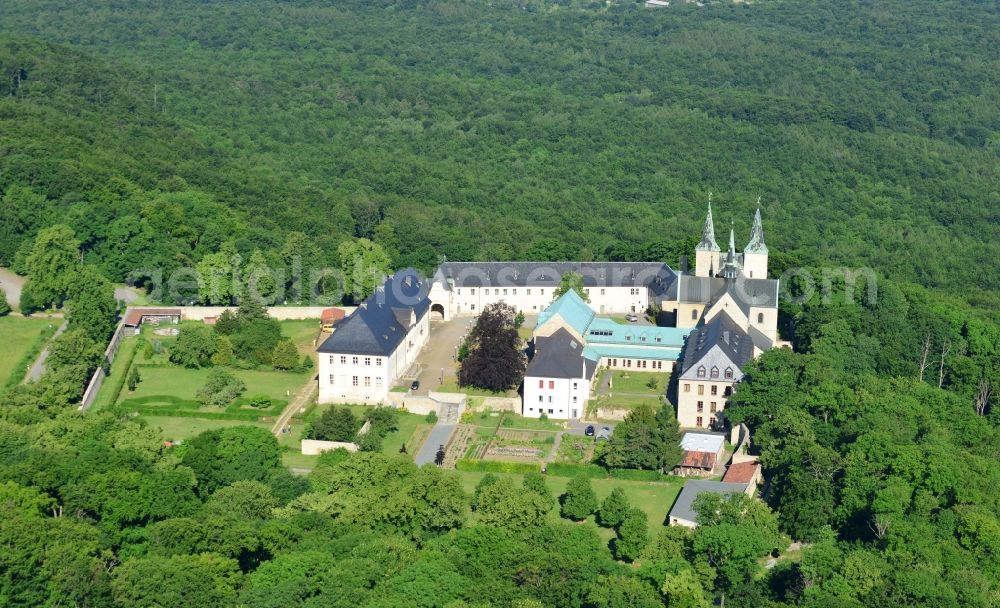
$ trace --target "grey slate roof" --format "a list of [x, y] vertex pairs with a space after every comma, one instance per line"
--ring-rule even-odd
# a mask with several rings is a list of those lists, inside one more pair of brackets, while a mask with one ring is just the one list
[[720, 494], [741, 493], [745, 491], [747, 484], [697, 480], [688, 480], [683, 487], [668, 515], [668, 520], [676, 518], [692, 521], [697, 521], [697, 514], [692, 507], [694, 501], [698, 495], [708, 492]]
[[593, 378], [598, 362], [584, 357], [584, 345], [578, 341], [566, 330], [561, 328], [548, 337], [539, 337], [535, 339], [535, 353], [525, 372], [525, 377], [568, 378]]
[[434, 280], [449, 288], [449, 279], [454, 281], [454, 287], [558, 287], [562, 275], [567, 272], [581, 273], [585, 287], [647, 287], [659, 296], [666, 293], [678, 276], [667, 264], [655, 262], [443, 262], [434, 274]]
[[[681, 378], [711, 380], [710, 370], [715, 366], [719, 369], [719, 376], [714, 380], [725, 380], [738, 381], [742, 376], [742, 366], [753, 357], [753, 342], [745, 331], [728, 316], [723, 310], [708, 322], [694, 330], [688, 337], [682, 358]], [[727, 367], [732, 367], [734, 372], [733, 379], [725, 379], [724, 372]], [[706, 367], [706, 376], [697, 377], [697, 369], [700, 365]]]
[[704, 303], [710, 306], [723, 296], [728, 293], [745, 314], [749, 314], [750, 306], [776, 308], [778, 303], [779, 280], [769, 279], [746, 278], [741, 276], [733, 281], [717, 277], [705, 277], [683, 274], [678, 277], [677, 292], [677, 301], [683, 303]]
[[429, 285], [421, 280], [417, 272], [412, 267], [398, 272], [391, 277], [360, 305], [354, 313], [337, 324], [334, 333], [319, 346], [318, 352], [325, 353], [389, 356], [404, 338], [410, 328], [411, 316], [418, 324], [431, 305], [427, 296]]

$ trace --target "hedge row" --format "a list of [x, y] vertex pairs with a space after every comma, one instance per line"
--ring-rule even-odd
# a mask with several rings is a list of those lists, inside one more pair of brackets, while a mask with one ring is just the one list
[[539, 464], [488, 460], [460, 459], [456, 462], [455, 469], [461, 471], [503, 473], [524, 474], [535, 472], [540, 472], [540, 468]]
[[[131, 346], [131, 351], [128, 355], [123, 367], [121, 367], [124, 371], [116, 380], [113, 388], [110, 393], [107, 393], [107, 402], [98, 404], [100, 408], [107, 405], [116, 403], [125, 385], [133, 362], [138, 351], [138, 342]], [[121, 356], [121, 349], [120, 347], [116, 359]]]
[[662, 474], [658, 471], [633, 469], [610, 469], [608, 472], [610, 477], [616, 479], [638, 481], [663, 481], [671, 477]]
[[40, 330], [39, 336], [17, 362], [5, 382], [3, 389], [11, 388], [21, 383], [24, 378], [27, 374], [29, 368], [36, 359], [46, 344], [54, 334], [57, 328], [54, 324]]
[[182, 409], [153, 408], [143, 407], [130, 407], [123, 402], [122, 406], [129, 411], [134, 411], [142, 415], [161, 417], [175, 417], [198, 418], [213, 420], [230, 420], [246, 422], [256, 422], [263, 416], [259, 413], [251, 412], [229, 413], [231, 412], [206, 412]]
[[667, 477], [656, 471], [628, 469], [607, 469], [595, 464], [550, 463], [546, 468], [546, 473], [553, 476], [572, 477], [583, 475], [593, 479], [604, 479], [609, 478], [636, 481], [662, 481]]
[[609, 477], [606, 469], [598, 465], [592, 464], [549, 463], [546, 468], [546, 474], [551, 475], [565, 477], [575, 477], [581, 474], [593, 479], [601, 479]]

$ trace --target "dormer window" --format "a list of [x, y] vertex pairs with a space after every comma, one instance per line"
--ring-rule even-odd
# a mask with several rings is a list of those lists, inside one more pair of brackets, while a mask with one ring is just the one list
[[697, 376], [700, 378], [704, 378], [706, 375], [706, 369], [704, 366], [700, 366], [697, 370]]
[[731, 367], [727, 367], [724, 373], [724, 377], [727, 379], [731, 379], [734, 377], [734, 373], [732, 368]]
[[718, 367], [713, 367], [711, 370], [711, 378], [718, 378], [719, 376], [719, 371]]

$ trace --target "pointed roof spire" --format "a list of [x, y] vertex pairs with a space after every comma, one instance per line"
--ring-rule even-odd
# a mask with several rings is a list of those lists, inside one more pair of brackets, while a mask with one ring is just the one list
[[[745, 253], [760, 254], [767, 254], [768, 250], [765, 244], [761, 220], [761, 215], [759, 206], [756, 211], [751, 230], [750, 239], [745, 249]], [[758, 206], [760, 202], [760, 198], [758, 198]]]
[[722, 276], [727, 279], [736, 279], [740, 272], [738, 263], [736, 259], [734, 227], [733, 227], [731, 222], [731, 228], [729, 242], [729, 246], [724, 267], [722, 271]]
[[707, 217], [702, 232], [702, 238], [695, 250], [706, 251], [720, 252], [720, 248], [716, 242], [714, 232], [714, 225], [711, 206], [711, 200], [712, 194], [710, 191], [709, 197]]

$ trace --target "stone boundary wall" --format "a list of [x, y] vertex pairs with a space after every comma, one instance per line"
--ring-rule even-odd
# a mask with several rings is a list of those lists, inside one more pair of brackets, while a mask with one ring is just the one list
[[625, 416], [629, 413], [630, 409], [604, 408], [598, 408], [595, 413], [595, 417], [598, 419], [613, 420], [617, 421], [624, 420]]
[[[301, 307], [287, 306], [273, 306], [267, 308], [268, 315], [278, 320], [298, 320], [319, 319], [323, 310], [334, 306], [305, 306]], [[216, 317], [226, 310], [236, 311], [238, 307], [200, 306], [183, 306], [170, 308], [179, 308], [182, 320], [191, 320], [202, 321], [208, 317]], [[106, 376], [105, 370], [102, 366], [96, 370], [89, 381], [77, 410], [86, 411], [92, 406]], [[106, 367], [110, 370], [115, 358], [124, 334], [124, 324], [120, 321], [105, 351], [104, 358], [106, 362]], [[122, 316], [123, 320], [129, 310], [143, 310], [163, 308], [163, 306], [136, 306], [127, 308]], [[355, 311], [356, 307], [335, 306], [344, 310], [347, 317]]]
[[[341, 308], [347, 316], [351, 315], [357, 307], [331, 306], [271, 306], [266, 309], [269, 315], [278, 320], [296, 320], [319, 319], [323, 310], [330, 308]], [[234, 306], [180, 306], [171, 308], [176, 308], [180, 310], [182, 320], [202, 321], [207, 317], [217, 317], [227, 310], [236, 311], [238, 307]], [[163, 308], [162, 306], [139, 306], [130, 308], [136, 310]]]
[[301, 453], [304, 455], [318, 455], [324, 452], [342, 448], [350, 452], [357, 452], [359, 448], [354, 442], [340, 442], [303, 439], [301, 442]]
[[749, 427], [742, 423], [735, 427], [731, 431], [730, 443], [736, 444], [731, 460], [731, 464], [735, 464], [753, 461], [757, 461], [759, 457], [749, 455], [749, 448], [751, 443]]
[[393, 407], [404, 409], [408, 412], [416, 414], [426, 415], [432, 411], [436, 412], [439, 406], [438, 402], [424, 396], [411, 395], [407, 393], [395, 392], [390, 392], [388, 395], [388, 401]]
[[512, 397], [485, 397], [481, 406], [484, 410], [507, 411], [520, 414], [522, 407], [521, 399]]
[[105, 365], [100, 367], [95, 371], [90, 380], [82, 397], [78, 410], [83, 411], [89, 410], [93, 404], [106, 376], [105, 368], [110, 369], [117, 355], [124, 333], [124, 322], [119, 322], [111, 339], [105, 351], [104, 356]]

